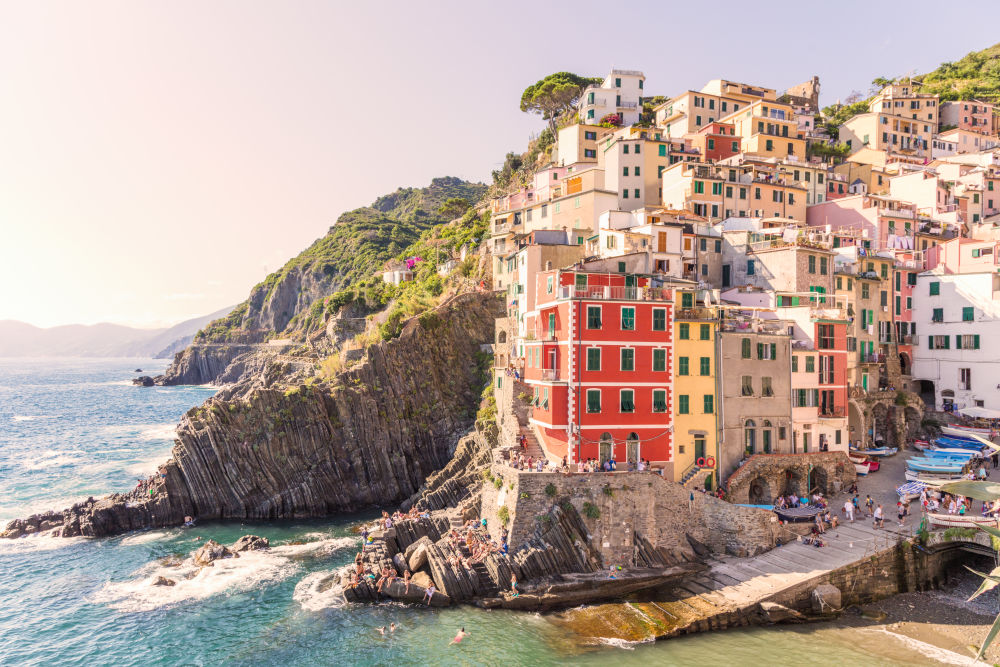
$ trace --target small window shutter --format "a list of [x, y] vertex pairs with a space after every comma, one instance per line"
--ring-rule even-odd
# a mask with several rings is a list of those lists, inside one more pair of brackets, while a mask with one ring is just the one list
[[932, 336], [928, 336], [928, 349], [934, 349], [934, 337]]
[[975, 333], [974, 338], [974, 342], [973, 349], [980, 349], [980, 335]]
[[758, 359], [763, 359], [764, 357], [764, 344], [762, 343], [757, 343], [757, 355]]
[[945, 344], [944, 349], [949, 349], [950, 347], [950, 337], [946, 336], [944, 336], [944, 342]]
[[961, 335], [956, 335], [955, 337], [956, 345], [956, 349], [962, 349], [962, 342]]
[[771, 342], [770, 347], [770, 355], [771, 360], [775, 360], [776, 358], [776, 344]]

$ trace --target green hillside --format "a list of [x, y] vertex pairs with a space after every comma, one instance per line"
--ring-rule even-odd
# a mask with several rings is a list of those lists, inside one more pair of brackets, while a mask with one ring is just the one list
[[975, 99], [991, 101], [1000, 101], [1000, 43], [982, 50], [971, 52], [956, 62], [945, 62], [933, 71], [923, 76], [914, 79], [922, 82], [918, 92], [940, 95], [942, 100]]

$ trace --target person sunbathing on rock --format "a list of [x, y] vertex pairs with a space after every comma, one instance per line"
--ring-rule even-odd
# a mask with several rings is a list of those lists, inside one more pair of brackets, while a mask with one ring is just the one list
[[404, 594], [408, 594], [409, 590], [411, 575], [410, 571], [405, 569], [403, 580], [404, 580], [405, 588]]
[[426, 604], [429, 606], [431, 603], [433, 595], [435, 592], [435, 588], [432, 582], [432, 584], [426, 588], [425, 594], [421, 602], [424, 602], [426, 599]]

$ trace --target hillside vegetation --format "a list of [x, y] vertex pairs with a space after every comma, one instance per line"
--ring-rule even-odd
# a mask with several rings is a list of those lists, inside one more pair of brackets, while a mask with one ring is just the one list
[[[343, 213], [326, 234], [254, 287], [249, 298], [226, 317], [212, 322], [196, 335], [195, 343], [243, 341], [258, 342], [264, 338], [302, 327], [309, 320], [320, 319], [328, 305], [327, 297], [351, 288], [361, 291], [376, 289], [373, 300], [384, 302], [387, 296], [377, 275], [387, 260], [404, 258], [424, 248], [418, 242], [433, 235], [432, 230], [449, 222], [455, 211], [454, 200], [477, 204], [486, 191], [486, 186], [451, 177], [434, 178], [429, 186], [421, 188], [403, 188], [378, 198], [371, 205]], [[470, 221], [464, 228], [468, 235], [456, 231], [437, 249], [446, 258], [451, 250], [472, 239], [475, 225]], [[351, 300], [341, 297], [340, 303]]]
[[982, 50], [971, 52], [956, 62], [946, 62], [930, 73], [914, 79], [922, 82], [918, 92], [940, 95], [942, 100], [977, 99], [992, 101], [1000, 101], [1000, 43]]

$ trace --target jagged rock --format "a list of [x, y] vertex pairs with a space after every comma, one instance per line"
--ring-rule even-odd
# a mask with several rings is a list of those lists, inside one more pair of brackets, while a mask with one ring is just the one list
[[395, 553], [392, 558], [393, 564], [398, 574], [402, 576], [404, 572], [408, 569], [408, 564], [403, 554], [399, 553]]
[[244, 535], [237, 540], [230, 548], [231, 552], [236, 552], [269, 549], [269, 542], [267, 538], [254, 535]]
[[149, 376], [140, 376], [132, 380], [132, 384], [138, 386], [147, 387], [151, 387], [155, 385], [154, 379]]
[[812, 592], [811, 596], [812, 608], [815, 613], [827, 613], [839, 611], [842, 607], [842, 597], [840, 589], [831, 584], [819, 584]]
[[[406, 546], [403, 552], [403, 554], [408, 563], [410, 559], [419, 546], [428, 546], [434, 542], [429, 536], [423, 536]], [[401, 527], [398, 523], [397, 528]], [[413, 522], [405, 522], [409, 524]]]
[[[189, 514], [203, 520], [224, 519], [261, 520], [318, 517], [401, 501], [415, 495], [430, 473], [447, 465], [458, 440], [471, 426], [480, 398], [482, 376], [477, 364], [468, 363], [480, 353], [480, 345], [493, 340], [493, 320], [501, 311], [503, 302], [492, 293], [460, 293], [437, 308], [437, 325], [428, 329], [416, 318], [409, 319], [399, 337], [370, 347], [363, 362], [342, 373], [329, 385], [270, 388], [251, 378], [220, 392], [203, 406], [189, 411], [178, 427], [173, 457], [160, 468], [151, 489], [113, 495], [44, 516], [64, 536], [107, 536], [140, 529], [180, 525]], [[39, 530], [40, 519], [10, 521], [2, 536], [17, 537]], [[267, 366], [281, 380], [282, 363]]]
[[767, 621], [773, 623], [777, 623], [790, 621], [805, 620], [804, 615], [795, 610], [779, 604], [771, 602], [761, 602], [759, 606]]
[[[408, 566], [411, 572], [415, 572], [421, 569], [427, 564], [428, 556], [428, 552], [430, 545], [419, 541], [407, 560]], [[427, 540], [429, 543], [429, 538], [421, 538]]]
[[156, 586], [172, 586], [176, 585], [176, 581], [162, 576], [157, 576], [151, 585]]
[[213, 561], [223, 558], [234, 557], [239, 557], [228, 548], [213, 540], [208, 540], [204, 545], [197, 550], [193, 556], [193, 559], [196, 564], [203, 566], [211, 565]]
[[423, 588], [427, 588], [435, 584], [428, 573], [424, 572], [417, 572], [412, 574], [411, 579], [411, 585], [415, 585]]

